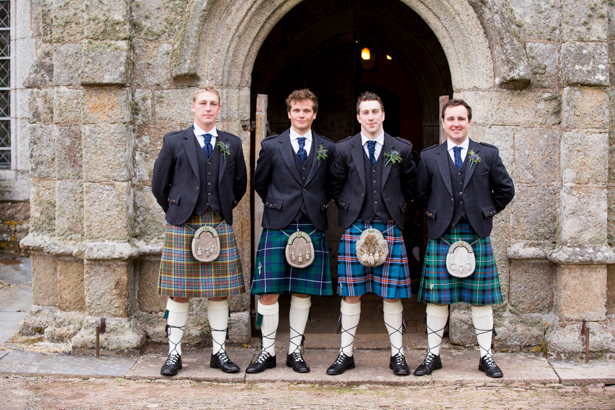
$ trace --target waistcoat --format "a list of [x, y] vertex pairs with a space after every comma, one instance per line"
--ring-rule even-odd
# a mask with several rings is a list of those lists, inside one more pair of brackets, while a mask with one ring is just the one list
[[206, 210], [211, 208], [216, 215], [220, 215], [221, 211], [219, 203], [218, 192], [218, 181], [220, 154], [220, 149], [215, 146], [209, 159], [199, 144], [198, 140], [194, 138], [195, 142], [198, 162], [200, 183], [199, 196], [194, 212], [195, 215], [202, 215]]
[[391, 217], [387, 210], [382, 197], [382, 184], [384, 164], [384, 151], [382, 151], [374, 165], [366, 154], [364, 162], [365, 169], [366, 193], [362, 207], [358, 217], [362, 222], [370, 222], [377, 217], [384, 221], [389, 221]]
[[448, 153], [449, 161], [449, 169], [453, 189], [454, 199], [454, 214], [451, 222], [451, 226], [455, 226], [463, 216], [467, 220], [462, 192], [463, 184], [469, 161], [466, 154], [466, 160], [464, 161], [460, 170], [456, 166]]

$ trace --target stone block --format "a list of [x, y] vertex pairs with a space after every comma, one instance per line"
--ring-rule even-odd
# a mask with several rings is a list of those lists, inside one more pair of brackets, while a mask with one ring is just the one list
[[54, 178], [56, 175], [56, 163], [55, 140], [56, 136], [55, 126], [51, 125], [40, 125], [36, 124], [29, 127], [30, 175], [37, 178]]
[[508, 317], [496, 318], [496, 329], [497, 335], [494, 339], [494, 350], [497, 351], [504, 348], [509, 349], [526, 349], [532, 347], [541, 347], [545, 329], [552, 317], [538, 314], [523, 314], [521, 315], [513, 315]]
[[191, 110], [192, 99], [195, 89], [191, 88], [186, 89], [164, 90], [155, 92], [155, 117], [157, 121], [182, 122], [190, 122], [194, 120], [194, 114]]
[[250, 92], [248, 87], [244, 87], [240, 88], [221, 88], [220, 93], [222, 109], [218, 119], [223, 122], [226, 121], [231, 121], [246, 120], [250, 118], [249, 108], [250, 106]]
[[172, 82], [170, 67], [172, 45], [167, 43], [140, 42], [136, 42], [134, 46], [134, 54], [135, 62], [134, 77], [137, 87], [158, 86], [168, 87]]
[[4, 170], [6, 171], [0, 172], [0, 201], [24, 201], [30, 199], [30, 177], [29, 172]]
[[249, 312], [250, 308], [251, 299], [251, 295], [247, 293], [242, 294], [233, 296], [229, 298], [229, 308], [231, 312]]
[[149, 185], [152, 177], [154, 162], [158, 156], [163, 143], [163, 138], [166, 133], [180, 130], [183, 128], [180, 124], [173, 122], [157, 122], [141, 125], [136, 127], [135, 136], [135, 162], [137, 182]]
[[63, 87], [56, 87], [54, 95], [53, 104], [54, 120], [56, 124], [75, 123], [81, 123], [81, 111], [83, 92], [81, 89], [75, 89]]
[[470, 313], [459, 310], [451, 310], [449, 317], [449, 338], [452, 345], [472, 346], [476, 344], [476, 334]]
[[31, 90], [29, 97], [29, 120], [31, 124], [39, 123], [48, 124], [53, 122], [53, 90]]
[[55, 229], [55, 216], [56, 200], [55, 189], [56, 181], [52, 180], [35, 178], [31, 178], [30, 188], [30, 202], [31, 206], [29, 223], [32, 231], [40, 234], [49, 233], [54, 233]]
[[131, 120], [130, 97], [130, 90], [125, 88], [109, 87], [97, 88], [87, 87], [83, 97], [83, 124], [118, 123], [126, 123]]
[[130, 77], [130, 61], [129, 57], [131, 45], [126, 41], [85, 41], [83, 48], [83, 70], [80, 79], [80, 84], [85, 85], [128, 85]]
[[562, 150], [561, 154], [562, 158], [563, 176], [563, 183], [591, 185], [598, 185], [607, 183], [608, 167], [608, 148], [608, 134], [604, 133], [595, 133], [580, 131], [573, 131], [571, 132], [564, 132], [562, 136]]
[[569, 85], [584, 85], [605, 86], [609, 86], [609, 67], [608, 48], [606, 43], [571, 42], [562, 44], [563, 70], [563, 74], [565, 79], [565, 83]]
[[96, 0], [86, 0], [84, 4], [85, 6], [85, 38], [93, 40], [128, 40], [130, 35], [129, 10], [129, 3], [125, 0], [106, 0], [103, 2]]
[[165, 214], [153, 195], [150, 186], [138, 186], [135, 192], [135, 205], [136, 209], [135, 222], [135, 236], [140, 239], [163, 237], [165, 228]]
[[186, 3], [179, 1], [149, 0], [137, 0], [132, 3], [131, 11], [133, 22], [134, 33], [136, 38], [145, 40], [170, 41], [174, 40], [181, 26], [182, 21], [186, 12]]
[[609, 186], [607, 192], [608, 209], [607, 212], [607, 237], [609, 246], [615, 246], [615, 186]]
[[53, 256], [42, 253], [35, 252], [31, 254], [32, 272], [32, 282], [33, 304], [40, 306], [58, 306], [58, 290], [57, 267], [57, 259]]
[[132, 235], [133, 195], [130, 182], [116, 182], [114, 183], [85, 183], [85, 235], [87, 239], [94, 240], [127, 240]]
[[514, 228], [511, 232], [513, 240], [532, 241], [552, 241], [556, 240], [559, 202], [558, 201], [558, 188], [551, 186], [518, 186], [516, 190], [516, 195], [512, 207], [512, 225]]
[[160, 262], [160, 257], [149, 257], [145, 258], [141, 258], [138, 262], [138, 292], [137, 296], [138, 304], [138, 308], [140, 312], [155, 313], [164, 312], [166, 308], [166, 304], [168, 297], [160, 295], [157, 292], [158, 277]]
[[499, 149], [499, 153], [501, 158], [509, 173], [513, 172], [512, 171], [514, 157], [513, 140], [514, 132], [512, 127], [507, 127], [496, 126], [492, 127], [472, 127], [471, 137], [474, 141], [488, 143], [494, 145]]
[[562, 93], [562, 123], [565, 130], [578, 129], [600, 129], [607, 130], [609, 121], [609, 96], [607, 91], [598, 88], [582, 87], [565, 87]]
[[615, 315], [615, 265], [607, 265], [607, 284], [606, 288], [607, 292], [606, 305], [606, 315]]
[[67, 258], [58, 258], [57, 263], [58, 297], [59, 304], [58, 306], [61, 311], [77, 311], [82, 312], [86, 310], [84, 287], [84, 261], [81, 259]]
[[84, 2], [81, 0], [67, 0], [63, 1], [56, 1], [50, 2], [52, 16], [51, 21], [51, 40], [56, 43], [60, 43], [74, 41], [81, 41], [83, 38], [84, 20], [85, 16], [84, 9]]
[[105, 124], [103, 125], [85, 125], [82, 127], [83, 143], [83, 173], [85, 181], [127, 181], [131, 178], [133, 137], [131, 127], [127, 124]]
[[608, 35], [608, 6], [606, 1], [579, 2], [574, 0], [561, 0], [562, 4], [562, 38], [566, 41], [587, 41], [606, 40]]
[[55, 162], [56, 166], [56, 174], [59, 179], [82, 179], [82, 174], [83, 160], [81, 127], [77, 125], [71, 126], [56, 126], [55, 150], [56, 154]]
[[134, 91], [133, 100], [133, 114], [135, 118], [137, 125], [145, 124], [151, 121], [152, 117], [152, 91], [148, 89], [138, 89]]
[[12, 36], [15, 39], [20, 39], [32, 37], [31, 36], [30, 22], [31, 18], [31, 12], [32, 6], [28, 3], [16, 3], [12, 12], [13, 15], [11, 20]]
[[21, 83], [24, 87], [31, 88], [43, 88], [53, 84], [53, 74], [54, 70], [53, 57], [53, 48], [47, 44], [41, 44], [37, 50], [37, 56], [35, 61], [31, 66], [28, 71], [24, 73], [24, 77]]
[[16, 39], [11, 46], [15, 50], [19, 50], [19, 57], [12, 60], [14, 65], [14, 70], [11, 74], [16, 88], [21, 88], [28, 77], [37, 60], [36, 45], [36, 39], [32, 38], [26, 38], [24, 39]]
[[553, 184], [559, 182], [560, 178], [559, 166], [560, 134], [557, 129], [547, 128], [519, 128], [515, 133], [514, 143], [515, 149], [515, 161], [512, 175], [516, 184]]
[[11, 94], [11, 116], [16, 119], [24, 119], [29, 122], [30, 116], [30, 106], [31, 94], [33, 90], [25, 89], [14, 89]]
[[81, 43], [56, 44], [53, 55], [53, 68], [51, 72], [54, 84], [57, 86], [76, 86], [80, 85], [80, 77], [83, 67], [83, 47]]
[[592, 187], [564, 186], [560, 196], [561, 203], [560, 218], [561, 240], [564, 245], [601, 245], [606, 243], [607, 235], [607, 189], [600, 187]]
[[[119, 355], [138, 356], [141, 349], [146, 341], [145, 331], [141, 330], [136, 320], [116, 317], [111, 319], [107, 315], [106, 320], [107, 330], [105, 334], [100, 335], [100, 339], [101, 355]], [[96, 343], [95, 329], [100, 322], [100, 317], [86, 317], [79, 333], [71, 340], [73, 349], [73, 354], [94, 354]]]
[[516, 314], [539, 313], [546, 314], [551, 311], [553, 303], [556, 269], [555, 265], [550, 262], [542, 260], [512, 260], [510, 267], [510, 280], [509, 303], [512, 313]]
[[561, 19], [560, 4], [560, 0], [508, 0], [517, 25], [521, 34], [524, 39], [557, 40], [560, 34]]
[[25, 221], [29, 219], [30, 215], [30, 206], [29, 201], [16, 202], [11, 201], [7, 202], [0, 202], [0, 221]]
[[607, 269], [606, 265], [559, 265], [557, 268], [557, 274], [555, 300], [556, 311], [560, 320], [574, 320], [579, 321], [585, 319], [592, 321], [605, 320], [606, 308]]
[[85, 260], [84, 271], [85, 300], [88, 315], [98, 317], [108, 317], [125, 318], [129, 317], [134, 313], [135, 303], [135, 276], [132, 262], [121, 262], [117, 261], [109, 262]]
[[77, 239], [83, 235], [84, 229], [84, 223], [83, 219], [84, 211], [84, 185], [82, 181], [76, 181], [66, 180], [64, 181], [57, 181], [56, 186], [56, 235], [60, 237], [65, 237]]
[[12, 167], [14, 171], [29, 173], [30, 169], [30, 151], [29, 147], [30, 143], [30, 125], [27, 119], [22, 118], [20, 119], [13, 119], [11, 122], [13, 138], [12, 147]]
[[527, 43], [526, 50], [533, 75], [533, 79], [532, 83], [537, 87], [554, 89], [558, 87], [560, 82], [559, 43]]
[[[545, 345], [551, 358], [573, 359], [584, 360], [585, 356], [585, 344], [580, 337], [580, 332], [582, 327], [582, 323], [564, 323], [560, 322], [559, 325], [549, 327], [549, 331], [545, 334]], [[613, 329], [604, 323], [596, 322], [586, 323], [590, 330], [590, 358], [603, 358], [615, 350], [615, 338], [613, 334]]]

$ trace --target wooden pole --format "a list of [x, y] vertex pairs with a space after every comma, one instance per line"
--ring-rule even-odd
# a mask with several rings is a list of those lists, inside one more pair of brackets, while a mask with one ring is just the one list
[[[255, 142], [255, 158], [257, 161], [261, 146], [262, 140], [267, 137], [268, 121], [267, 116], [268, 96], [263, 94], [257, 94], [256, 111]], [[263, 202], [255, 192], [254, 197], [254, 248], [254, 255], [256, 258], [256, 253], [262, 230], [261, 222], [262, 223], [264, 208]]]
[[447, 137], [442, 126], [441, 118], [441, 114], [443, 106], [449, 101], [449, 95], [439, 96], [439, 109], [438, 113], [439, 131], [439, 142], [440, 144], [446, 141]]

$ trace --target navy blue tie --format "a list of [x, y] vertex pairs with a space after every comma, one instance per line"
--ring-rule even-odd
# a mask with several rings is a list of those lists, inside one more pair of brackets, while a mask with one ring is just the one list
[[461, 158], [461, 153], [462, 147], [457, 146], [453, 148], [454, 152], [454, 156], [455, 162], [456, 167], [460, 170], [463, 162]]
[[203, 150], [209, 159], [210, 156], [211, 158], [212, 151], [212, 147], [211, 143], [212, 135], [208, 133], [203, 135], [205, 144], [204, 142]]
[[298, 148], [297, 154], [299, 158], [302, 162], [304, 164], [306, 163], [308, 155], [304, 148], [305, 147], [305, 143], [306, 137], [299, 137], [297, 139], [299, 146], [299, 150]]
[[374, 166], [375, 162], [376, 164], [375, 151], [376, 141], [372, 140], [367, 142], [369, 155], [369, 158]]

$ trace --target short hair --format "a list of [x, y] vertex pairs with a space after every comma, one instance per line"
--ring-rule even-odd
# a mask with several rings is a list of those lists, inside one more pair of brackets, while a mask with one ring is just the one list
[[371, 91], [366, 91], [361, 94], [358, 98], [356, 106], [357, 115], [360, 111], [360, 105], [362, 102], [369, 101], [378, 101], [380, 105], [382, 111], [384, 112], [384, 106], [382, 101], [380, 97], [375, 93]]
[[450, 99], [443, 107], [441, 113], [441, 118], [444, 119], [445, 117], [445, 110], [450, 107], [463, 106], [467, 109], [468, 116], [468, 120], [472, 121], [472, 108], [462, 99]]
[[289, 95], [285, 101], [287, 106], [287, 112], [291, 112], [293, 102], [298, 102], [307, 100], [311, 100], [313, 105], [312, 108], [315, 114], [318, 112], [318, 99], [312, 91], [308, 89], [303, 89], [299, 90], [295, 90]]
[[201, 86], [194, 92], [193, 97], [193, 103], [196, 102], [197, 97], [203, 92], [209, 92], [215, 94], [218, 98], [218, 102], [220, 105], [220, 95], [218, 91], [214, 85], [208, 84], [206, 85]]

